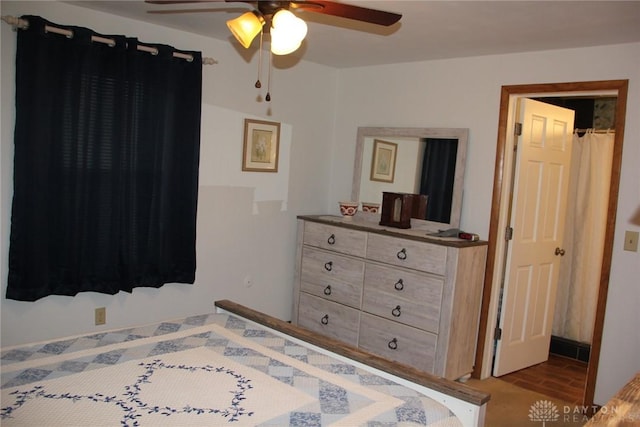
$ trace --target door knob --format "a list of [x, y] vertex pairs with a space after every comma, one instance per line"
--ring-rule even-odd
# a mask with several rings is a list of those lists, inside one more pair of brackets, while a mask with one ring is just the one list
[[558, 246], [555, 250], [555, 255], [558, 256], [558, 255], [563, 256], [565, 255], [565, 251], [564, 249], [560, 249]]

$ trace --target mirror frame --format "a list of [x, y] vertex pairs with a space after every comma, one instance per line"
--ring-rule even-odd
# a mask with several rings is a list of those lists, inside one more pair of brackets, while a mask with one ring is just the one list
[[443, 223], [425, 220], [416, 220], [427, 225], [435, 226], [439, 229], [448, 228], [459, 228], [460, 224], [463, 192], [465, 165], [469, 130], [465, 128], [409, 128], [387, 127], [358, 127], [351, 197], [352, 201], [359, 201], [363, 157], [365, 138], [374, 137], [408, 137], [421, 139], [428, 138], [457, 139], [458, 143], [450, 219], [449, 223]]

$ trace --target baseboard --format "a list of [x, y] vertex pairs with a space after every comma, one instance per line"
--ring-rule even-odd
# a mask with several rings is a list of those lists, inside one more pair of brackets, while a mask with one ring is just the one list
[[550, 353], [577, 360], [588, 363], [590, 355], [590, 345], [588, 344], [575, 341], [563, 337], [551, 336]]

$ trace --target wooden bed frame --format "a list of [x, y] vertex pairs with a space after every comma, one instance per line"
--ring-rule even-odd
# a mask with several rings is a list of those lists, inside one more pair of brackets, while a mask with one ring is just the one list
[[270, 328], [276, 332], [302, 344], [313, 347], [317, 350], [353, 364], [364, 369], [413, 389], [433, 399], [449, 408], [460, 420], [466, 426], [480, 426], [484, 425], [486, 405], [490, 398], [489, 394], [475, 390], [463, 384], [434, 376], [411, 367], [375, 355], [331, 338], [322, 336], [314, 332], [264, 314], [228, 300], [221, 300], [214, 302], [217, 312], [228, 312], [263, 326]]

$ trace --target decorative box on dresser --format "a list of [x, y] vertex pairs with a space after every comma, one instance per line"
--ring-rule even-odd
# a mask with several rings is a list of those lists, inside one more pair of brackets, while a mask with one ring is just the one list
[[439, 238], [428, 236], [425, 230], [411, 229], [404, 230], [381, 226], [373, 221], [327, 216], [298, 216], [298, 238], [292, 321], [299, 325], [384, 357], [448, 379], [461, 379], [472, 372], [475, 354], [487, 244], [483, 241], [470, 242], [452, 238]]

